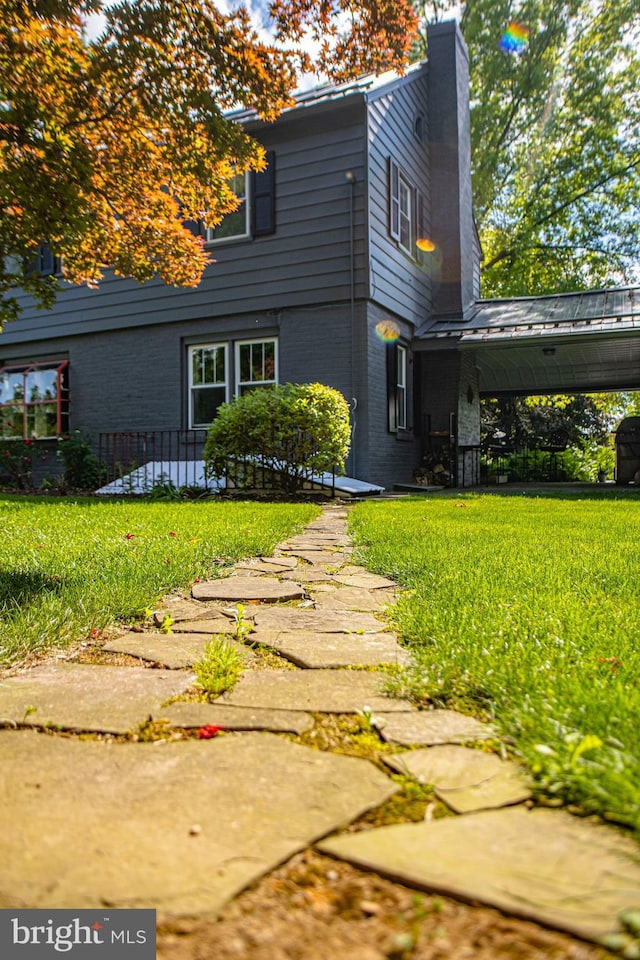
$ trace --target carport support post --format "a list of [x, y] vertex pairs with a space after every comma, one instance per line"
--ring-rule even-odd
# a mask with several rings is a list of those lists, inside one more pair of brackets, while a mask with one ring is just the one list
[[478, 485], [480, 481], [480, 422], [479, 377], [474, 354], [470, 351], [438, 349], [425, 351], [422, 356], [422, 375], [421, 392], [424, 429], [424, 441], [425, 452], [429, 450], [428, 432], [439, 433], [450, 430], [451, 414], [455, 415], [456, 430], [453, 463], [455, 470], [454, 482], [457, 487], [467, 487]]

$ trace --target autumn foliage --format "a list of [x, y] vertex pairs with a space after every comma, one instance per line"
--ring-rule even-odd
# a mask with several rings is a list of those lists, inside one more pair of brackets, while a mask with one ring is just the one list
[[[262, 147], [224, 114], [232, 108], [251, 108], [269, 122], [288, 104], [301, 72], [315, 67], [337, 81], [362, 72], [403, 67], [415, 33], [416, 21], [408, 0], [275, 0], [271, 13], [273, 41], [266, 42], [257, 34], [244, 7], [225, 14], [210, 0], [126, 0], [104, 9], [101, 0], [0, 0], [0, 294], [0, 320], [17, 315], [19, 307], [11, 292], [18, 285], [30, 291], [45, 306], [54, 301], [56, 282], [32, 269], [34, 250], [44, 241], [63, 261], [64, 279], [96, 286], [106, 267], [143, 282], [158, 275], [168, 284], [196, 286], [209, 259], [201, 240], [184, 228], [185, 219], [203, 219], [212, 227], [237, 204], [228, 182], [235, 171], [258, 170], [265, 164]], [[102, 11], [106, 22], [100, 37], [87, 39], [87, 15]], [[322, 41], [314, 64], [299, 43], [306, 34]]]

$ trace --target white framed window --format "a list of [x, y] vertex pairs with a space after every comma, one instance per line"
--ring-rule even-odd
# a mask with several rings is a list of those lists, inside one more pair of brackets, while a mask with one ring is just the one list
[[396, 423], [399, 430], [407, 430], [407, 351], [405, 347], [398, 345], [397, 350], [396, 400]]
[[405, 178], [400, 173], [399, 182], [399, 244], [406, 252], [413, 256], [414, 217], [413, 188]]
[[277, 339], [271, 339], [243, 341], [236, 343], [236, 394], [241, 395], [252, 389], [272, 386], [278, 383], [278, 370]]
[[219, 406], [228, 400], [229, 391], [228, 366], [228, 344], [213, 343], [188, 347], [189, 390], [189, 428], [206, 427], [214, 421]]
[[206, 229], [205, 243], [217, 243], [250, 236], [250, 200], [248, 187], [249, 179], [245, 171], [234, 175], [229, 184], [239, 200], [239, 205], [235, 210], [225, 216], [220, 223], [214, 227]]
[[417, 191], [414, 185], [394, 160], [389, 157], [389, 233], [392, 238], [397, 241], [399, 247], [415, 260], [416, 254], [415, 243], [417, 236], [417, 222], [419, 202]]

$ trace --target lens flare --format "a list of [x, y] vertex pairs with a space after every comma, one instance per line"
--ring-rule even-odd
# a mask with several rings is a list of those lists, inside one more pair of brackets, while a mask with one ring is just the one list
[[528, 27], [515, 21], [511, 21], [508, 26], [500, 41], [500, 48], [503, 52], [519, 54], [523, 52], [527, 44], [530, 31]]
[[398, 326], [394, 321], [388, 320], [382, 320], [376, 324], [375, 331], [377, 338], [384, 343], [391, 343], [396, 341], [400, 335], [400, 330]]
[[431, 240], [425, 237], [421, 237], [416, 240], [416, 245], [418, 249], [424, 252], [433, 252], [436, 248], [436, 244]]

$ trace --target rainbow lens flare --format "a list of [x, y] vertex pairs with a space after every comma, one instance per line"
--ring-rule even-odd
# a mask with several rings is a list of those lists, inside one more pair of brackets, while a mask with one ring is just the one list
[[526, 47], [530, 31], [529, 28], [515, 21], [511, 21], [508, 26], [500, 41], [500, 48], [503, 52], [510, 53], [522, 53]]
[[433, 252], [436, 248], [436, 244], [431, 240], [425, 237], [416, 239], [416, 245], [418, 249], [424, 252]]
[[376, 324], [375, 331], [377, 338], [384, 343], [391, 343], [396, 341], [400, 335], [400, 330], [398, 326], [394, 321], [388, 320], [382, 320]]

